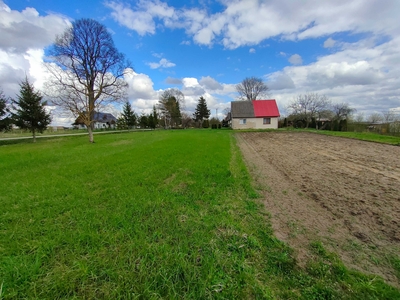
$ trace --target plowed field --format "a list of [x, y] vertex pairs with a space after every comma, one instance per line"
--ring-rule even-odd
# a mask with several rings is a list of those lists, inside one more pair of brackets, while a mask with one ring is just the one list
[[238, 143], [258, 188], [263, 192], [265, 205], [271, 216], [271, 220], [276, 236], [294, 248], [300, 265], [304, 265], [312, 254], [308, 251], [310, 243], [314, 241], [321, 241], [328, 250], [338, 253], [348, 267], [367, 273], [381, 276], [388, 282], [398, 287], [400, 283], [393, 265], [393, 259], [399, 259], [400, 249], [400, 147], [356, 140], [308, 133], [284, 132], [248, 132], [237, 134]]

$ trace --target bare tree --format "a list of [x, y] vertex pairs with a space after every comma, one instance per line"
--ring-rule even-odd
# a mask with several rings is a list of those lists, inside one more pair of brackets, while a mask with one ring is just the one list
[[246, 78], [240, 83], [236, 85], [236, 90], [239, 94], [239, 98], [242, 100], [246, 100], [250, 101], [259, 99], [259, 97], [265, 97], [267, 96], [267, 92], [269, 89], [267, 85], [262, 81], [262, 79], [254, 77], [250, 77]]
[[226, 115], [231, 112], [231, 107], [226, 107], [225, 109], [224, 107], [223, 113]]
[[160, 109], [162, 109], [166, 107], [161, 104], [164, 102], [169, 98], [172, 97], [174, 97], [179, 103], [181, 109], [184, 110], [185, 106], [185, 98], [183, 93], [178, 89], [174, 88], [171, 88], [166, 90], [160, 95], [159, 104]]
[[190, 114], [189, 114], [185, 112], [183, 112], [182, 115], [182, 125], [184, 128], [188, 128], [192, 126], [194, 122]]
[[92, 19], [81, 19], [76, 21], [61, 35], [57, 37], [51, 52], [53, 63], [47, 65], [52, 77], [47, 84], [47, 95], [52, 98], [52, 102], [60, 107], [65, 111], [69, 111], [86, 125], [89, 135], [89, 141], [93, 144], [93, 127], [95, 112], [101, 110], [106, 105], [111, 103], [125, 100], [127, 84], [122, 77], [129, 69], [129, 64], [122, 53], [118, 52], [115, 46], [110, 33], [105, 26]]
[[382, 115], [378, 113], [373, 113], [369, 115], [368, 120], [371, 123], [379, 123], [383, 121], [384, 119]]
[[306, 127], [307, 129], [310, 123], [313, 118], [321, 118], [326, 111], [330, 104], [330, 101], [326, 95], [320, 95], [316, 93], [306, 93], [308, 94], [298, 95], [297, 98], [293, 102], [288, 105], [288, 109], [291, 113], [296, 115], [302, 118], [306, 121]]
[[383, 120], [385, 123], [389, 123], [396, 120], [396, 114], [394, 113], [395, 112], [390, 110], [382, 113], [383, 119]]
[[356, 112], [356, 109], [350, 107], [348, 103], [342, 102], [344, 103], [336, 103], [332, 105], [332, 111], [333, 111], [335, 115], [334, 119], [339, 121], [345, 119], [346, 119], [354, 113]]
[[359, 113], [355, 116], [354, 121], [357, 123], [361, 123], [365, 120], [365, 116], [364, 113], [361, 112]]

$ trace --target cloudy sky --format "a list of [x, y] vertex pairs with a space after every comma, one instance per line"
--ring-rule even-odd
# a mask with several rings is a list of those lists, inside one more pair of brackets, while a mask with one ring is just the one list
[[[26, 75], [38, 89], [42, 88], [47, 74], [43, 65], [49, 47], [57, 34], [61, 33], [74, 20], [81, 18], [92, 18], [104, 24], [112, 33], [117, 48], [127, 56], [133, 64], [134, 73], [125, 77], [129, 84], [129, 99], [137, 113], [148, 112], [158, 99], [160, 92], [168, 88], [179, 88], [185, 95], [187, 112], [192, 112], [200, 96], [205, 97], [213, 116], [223, 117], [223, 110], [236, 98], [235, 85], [245, 78], [252, 76], [263, 78], [270, 89], [270, 98], [276, 99], [282, 114], [286, 113], [285, 108], [298, 94], [313, 92], [327, 95], [332, 101], [348, 103], [360, 113], [367, 115], [376, 112], [380, 113], [393, 109], [400, 109], [400, 23], [398, 19], [400, 0], [305, 0], [301, 1], [283, 0], [225, 0], [173, 1], [149, 0], [128, 1], [96, 0], [86, 1], [0, 0], [0, 86], [6, 95], [13, 97], [18, 93], [19, 83]], [[69, 121], [55, 116], [53, 123], [63, 125]]]

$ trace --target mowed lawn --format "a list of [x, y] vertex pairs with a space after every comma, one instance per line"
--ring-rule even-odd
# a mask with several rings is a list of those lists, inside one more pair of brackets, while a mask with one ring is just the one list
[[89, 144], [87, 136], [37, 140], [37, 144], [27, 143], [0, 146], [0, 299], [198, 299], [329, 299], [333, 298], [384, 299], [400, 299], [400, 292], [377, 278], [360, 274], [347, 270], [335, 255], [326, 252], [320, 243], [311, 245], [315, 252], [316, 259], [303, 270], [298, 267], [289, 248], [274, 237], [262, 201], [253, 187], [239, 151], [232, 131], [214, 130], [173, 130], [103, 135], [95, 136], [96, 144]]

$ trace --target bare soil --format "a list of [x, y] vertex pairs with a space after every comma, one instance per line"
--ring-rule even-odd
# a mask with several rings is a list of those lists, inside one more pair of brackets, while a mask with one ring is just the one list
[[277, 237], [290, 245], [294, 249], [300, 266], [304, 266], [312, 257], [309, 244], [314, 241], [321, 241], [327, 250], [337, 253], [347, 266], [365, 273], [378, 275], [394, 286], [400, 287], [400, 282], [390, 262], [393, 257], [399, 258], [400, 250], [400, 147], [337, 137], [301, 132], [246, 132], [236, 134], [238, 142], [250, 171], [254, 178], [258, 189], [262, 191], [266, 208], [270, 215], [273, 228]]

